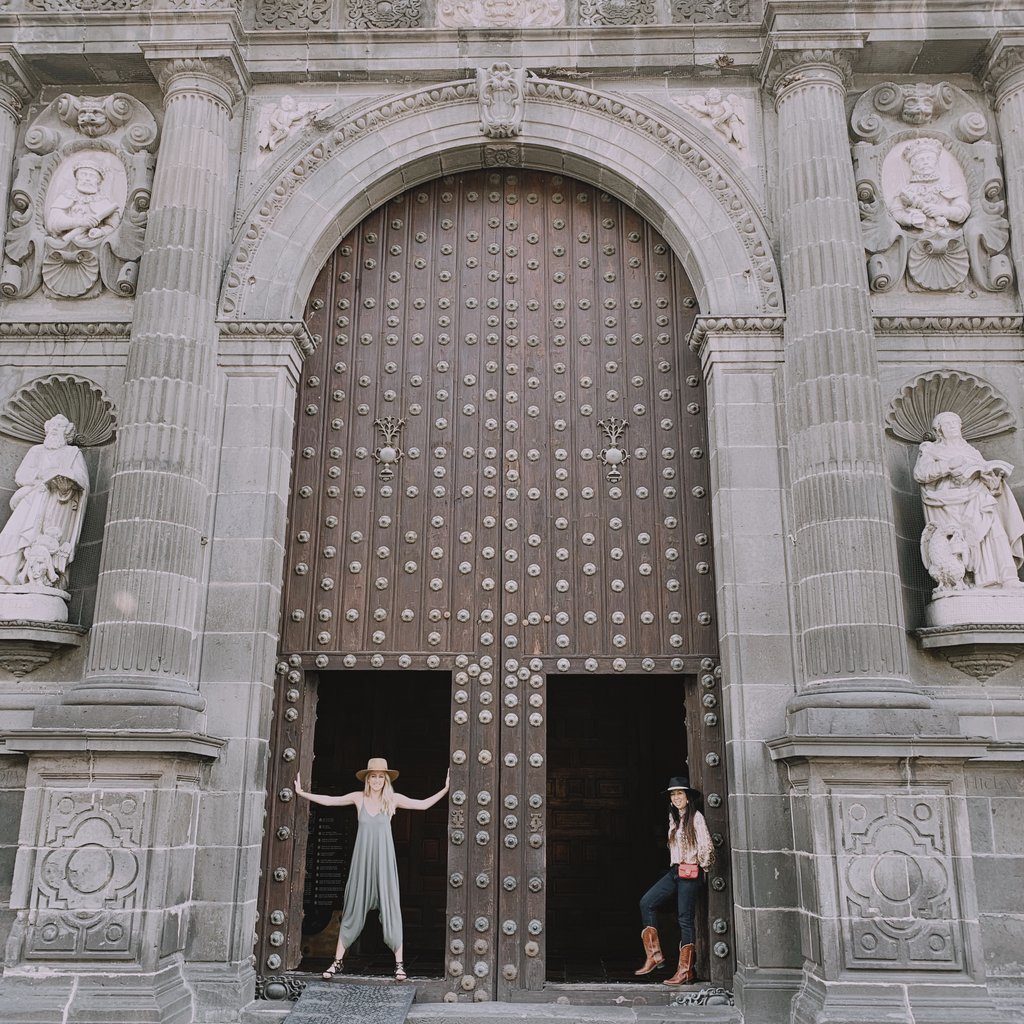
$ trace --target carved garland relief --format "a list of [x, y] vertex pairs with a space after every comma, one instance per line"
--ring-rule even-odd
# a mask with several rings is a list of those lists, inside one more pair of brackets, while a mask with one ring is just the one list
[[154, 117], [142, 103], [125, 93], [100, 98], [62, 94], [41, 113], [24, 136], [27, 153], [18, 160], [0, 289], [7, 298], [28, 296], [41, 287], [52, 298], [81, 298], [94, 296], [105, 288], [121, 296], [134, 295], [147, 218], [158, 133]]
[[966, 93], [948, 83], [908, 85], [884, 83], [867, 91], [857, 102], [852, 115], [852, 133], [860, 140], [852, 147], [870, 288], [881, 293], [903, 287], [916, 292], [960, 291], [972, 284], [988, 292], [1007, 291], [1013, 278], [1002, 180], [988, 118]]

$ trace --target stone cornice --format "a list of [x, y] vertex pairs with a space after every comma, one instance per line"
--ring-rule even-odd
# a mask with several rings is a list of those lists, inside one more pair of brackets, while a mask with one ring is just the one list
[[699, 353], [710, 338], [730, 336], [773, 335], [781, 335], [785, 321], [785, 317], [726, 317], [702, 316], [697, 318], [688, 338], [688, 344], [691, 350]]
[[0, 341], [13, 339], [24, 340], [52, 340], [56, 341], [77, 340], [108, 339], [125, 340], [131, 337], [131, 322], [121, 322], [99, 321], [78, 323], [60, 322], [0, 322]]
[[1024, 326], [1024, 317], [1018, 316], [875, 316], [873, 322], [875, 335], [892, 335], [897, 334], [910, 335], [933, 334], [943, 335], [1020, 333]]
[[221, 45], [210, 47], [188, 46], [171, 43], [147, 45], [144, 54], [166, 98], [179, 90], [195, 90], [216, 95], [230, 108], [237, 104], [251, 88], [251, 79], [237, 48], [232, 45]]
[[773, 95], [777, 103], [792, 87], [822, 81], [833, 82], [845, 90], [851, 79], [853, 57], [865, 46], [866, 32], [814, 33], [772, 33], [766, 39], [762, 53], [759, 74], [763, 87]]
[[255, 341], [265, 340], [278, 341], [290, 341], [303, 358], [312, 355], [316, 350], [318, 339], [311, 335], [305, 323], [301, 321], [260, 322], [238, 321], [221, 321], [218, 325], [222, 340]]

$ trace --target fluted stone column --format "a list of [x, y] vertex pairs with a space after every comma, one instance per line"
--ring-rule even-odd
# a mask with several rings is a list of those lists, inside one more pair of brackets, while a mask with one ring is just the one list
[[786, 400], [801, 644], [804, 673], [803, 689], [789, 708], [793, 713], [810, 707], [837, 708], [927, 707], [929, 702], [910, 685], [893, 516], [883, 452], [880, 392], [854, 179], [846, 128], [845, 95], [850, 69], [846, 56], [838, 49], [785, 49], [777, 42], [766, 59], [767, 83], [774, 96], [779, 121], [778, 216], [786, 307], [785, 342]]
[[229, 55], [171, 56], [154, 60], [149, 54], [165, 96], [165, 115], [135, 309], [98, 590], [86, 677], [64, 700], [87, 715], [86, 724], [114, 724], [198, 728], [204, 703], [195, 686], [205, 547], [215, 458], [214, 433], [218, 293], [228, 241], [232, 188], [229, 157], [229, 120], [242, 94], [244, 70]]
[[0, 256], [3, 252], [8, 216], [8, 205], [18, 130], [24, 107], [35, 91], [31, 77], [18, 56], [10, 47], [0, 48]]
[[1001, 145], [1007, 197], [1007, 214], [1011, 229], [1011, 249], [1016, 269], [1018, 290], [1024, 295], [1024, 31], [998, 34], [990, 50], [985, 80], [992, 97]]

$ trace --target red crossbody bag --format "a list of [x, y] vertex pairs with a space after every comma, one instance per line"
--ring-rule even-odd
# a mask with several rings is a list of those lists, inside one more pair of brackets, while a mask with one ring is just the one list
[[679, 878], [692, 880], [698, 878], [700, 869], [698, 863], [681, 863], [677, 865]]

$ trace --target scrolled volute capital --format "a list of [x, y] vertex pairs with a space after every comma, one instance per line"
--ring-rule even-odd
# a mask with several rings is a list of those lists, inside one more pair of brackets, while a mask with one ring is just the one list
[[22, 62], [12, 50], [0, 50], [0, 107], [9, 112], [16, 120], [20, 119], [27, 104], [37, 92], [37, 84]]
[[1024, 33], [1016, 33], [1009, 35], [999, 33], [993, 41], [988, 50], [981, 75], [984, 86], [997, 104], [1024, 87]]
[[165, 102], [178, 92], [196, 92], [217, 98], [230, 110], [245, 96], [251, 83], [245, 68], [235, 52], [226, 50], [214, 53], [172, 53], [155, 50], [145, 55], [165, 97]]
[[824, 40], [778, 36], [769, 37], [762, 55], [760, 74], [763, 87], [773, 95], [777, 104], [792, 90], [801, 86], [825, 83], [832, 84], [845, 92], [851, 82], [853, 58], [863, 45], [863, 38], [858, 35]]

